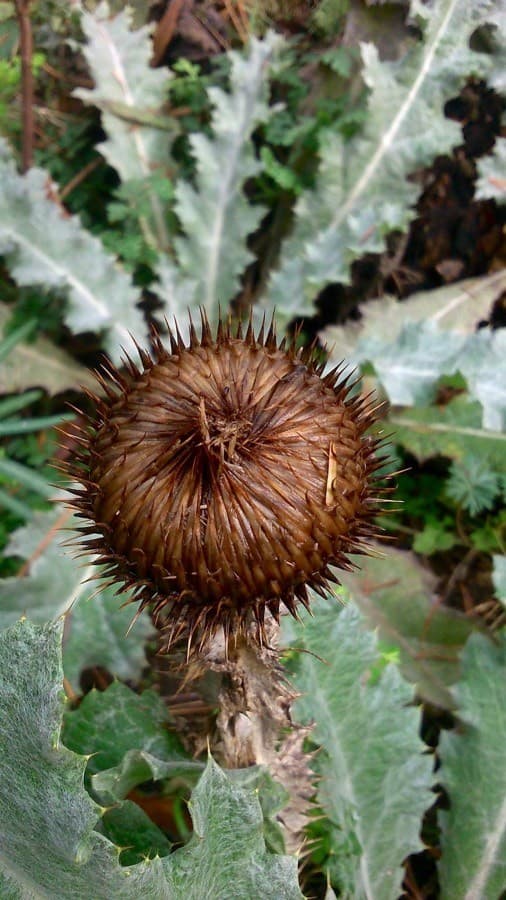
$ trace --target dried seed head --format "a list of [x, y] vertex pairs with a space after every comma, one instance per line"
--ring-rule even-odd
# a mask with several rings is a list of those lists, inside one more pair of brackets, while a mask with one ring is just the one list
[[74, 502], [80, 516], [92, 521], [80, 530], [88, 535], [86, 544], [114, 582], [133, 590], [141, 608], [150, 605], [156, 617], [169, 627], [168, 643], [184, 634], [197, 646], [221, 625], [226, 636], [247, 630], [253, 621], [260, 641], [266, 609], [277, 618], [281, 605], [295, 615], [298, 602], [308, 604], [307, 587], [323, 591], [335, 577], [328, 566], [349, 567], [348, 554], [364, 551], [366, 539], [377, 532], [371, 521], [379, 503], [375, 481], [377, 441], [366, 434], [375, 416], [370, 400], [350, 395], [350, 388], [337, 371], [322, 377], [323, 367], [312, 352], [277, 344], [273, 328], [255, 337], [251, 324], [245, 337], [220, 323], [215, 339], [204, 316], [200, 340], [191, 325], [189, 347], [171, 333], [171, 353], [155, 338], [153, 355], [140, 350], [143, 372], [129, 360], [124, 375], [110, 366], [100, 380], [107, 399], [95, 397], [96, 411], [92, 424], [81, 433], [82, 450], [68, 468], [81, 484]]

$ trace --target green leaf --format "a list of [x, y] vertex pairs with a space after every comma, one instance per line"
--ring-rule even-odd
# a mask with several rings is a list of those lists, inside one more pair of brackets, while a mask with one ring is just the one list
[[[80, 88], [73, 92], [87, 103], [97, 106], [102, 111], [102, 123], [108, 139], [100, 145], [100, 150], [111, 166], [116, 169], [122, 181], [145, 181], [148, 188], [154, 171], [165, 172], [168, 178], [169, 135], [156, 124], [157, 115], [167, 98], [171, 74], [167, 67], [151, 68], [152, 45], [147, 25], [135, 31], [130, 30], [132, 12], [128, 8], [112, 16], [107, 3], [101, 2], [91, 13], [81, 7], [81, 22], [87, 42], [82, 48], [95, 83], [94, 90]], [[149, 215], [141, 217], [141, 228], [148, 244], [160, 252], [168, 248], [167, 208], [154, 188], [149, 191]], [[167, 121], [174, 135], [177, 127], [174, 119]]]
[[493, 153], [484, 157], [477, 162], [478, 176], [475, 195], [477, 199], [495, 199], [498, 204], [504, 204], [506, 201], [506, 138], [497, 137]]
[[506, 675], [506, 635], [497, 635], [494, 643], [479, 634], [471, 636], [463, 655], [461, 678], [454, 692], [462, 725], [456, 730], [442, 733], [438, 750], [441, 763], [438, 779], [448, 794], [450, 805], [449, 810], [439, 810], [442, 853], [439, 868], [441, 896], [454, 900], [496, 900], [506, 889], [506, 769], [504, 765], [504, 748], [506, 744], [506, 705], [504, 695]]
[[378, 376], [392, 404], [410, 406], [427, 403], [432, 400], [437, 381], [444, 374], [449, 374], [455, 371], [459, 354], [465, 342], [464, 337], [457, 333], [440, 331], [428, 320], [424, 322], [406, 324], [396, 340], [388, 343], [372, 339], [368, 342], [362, 342], [361, 349], [364, 357], [372, 362]]
[[28, 524], [16, 530], [11, 536], [4, 553], [8, 556], [15, 556], [25, 560], [30, 560], [28, 573], [22, 576], [10, 577], [0, 580], [0, 627], [4, 628], [16, 622], [22, 615], [26, 615], [35, 623], [40, 624], [57, 618], [66, 611], [75, 598], [81, 575], [73, 561], [69, 558], [64, 557], [61, 544], [64, 538], [57, 530], [62, 513], [61, 509], [34, 513]]
[[146, 665], [145, 649], [147, 641], [156, 634], [146, 610], [137, 618], [131, 631], [132, 620], [136, 611], [136, 606], [122, 606], [128, 599], [128, 593], [119, 598], [114, 587], [97, 590], [96, 582], [86, 583], [86, 579], [97, 575], [97, 568], [90, 566], [81, 574], [82, 580], [75, 586], [76, 596], [80, 601], [72, 608], [64, 648], [64, 665], [65, 675], [74, 690], [79, 690], [80, 673], [85, 669], [101, 665], [117, 678], [134, 680], [138, 678]]
[[[47, 500], [54, 495], [54, 487], [50, 486], [45, 478], [28, 466], [0, 456], [0, 474], [9, 479], [18, 481], [25, 487]], [[32, 422], [35, 420], [27, 420]]]
[[356, 363], [369, 358], [366, 349], [374, 339], [385, 345], [395, 342], [404, 327], [410, 323], [419, 324], [428, 320], [435, 327], [468, 335], [474, 331], [481, 320], [488, 319], [494, 303], [506, 288], [506, 272], [502, 270], [488, 275], [468, 279], [436, 289], [416, 293], [402, 301], [387, 295], [380, 299], [360, 305], [360, 320], [350, 321], [343, 325], [327, 327], [320, 337], [328, 343], [332, 358], [335, 362], [347, 357]]
[[483, 426], [488, 429], [499, 431], [506, 429], [506, 334], [504, 330], [482, 329], [468, 338], [455, 364], [467, 380], [470, 395], [479, 400], [483, 408]]
[[[82, 388], [97, 389], [97, 382], [88, 369], [78, 363], [67, 353], [48, 339], [41, 336], [31, 343], [16, 342], [7, 359], [0, 356], [0, 382], [4, 391], [20, 391], [38, 384], [53, 395], [72, 388]], [[12, 308], [0, 302], [0, 333], [4, 328], [11, 315]], [[36, 323], [32, 323], [31, 331]], [[2, 349], [5, 344], [2, 339]]]
[[483, 408], [483, 427], [500, 432], [506, 421], [506, 338], [502, 330], [475, 329], [480, 320], [489, 316], [492, 305], [506, 288], [506, 274], [504, 270], [486, 277], [415, 295], [406, 302], [395, 301], [388, 297], [364, 307], [362, 324], [327, 329], [323, 336], [333, 344], [332, 359], [338, 359], [347, 341], [348, 346], [347, 359], [358, 364], [366, 360], [372, 363], [392, 403], [410, 406], [430, 401], [439, 377], [459, 371], [467, 379], [470, 398], [479, 400]]
[[142, 748], [163, 759], [186, 758], [178, 739], [168, 731], [169, 723], [165, 706], [155, 689], [150, 689], [138, 694], [118, 681], [113, 683], [104, 691], [91, 690], [82, 700], [77, 709], [66, 713], [62, 738], [67, 747], [83, 755], [93, 754], [89, 761], [88, 770], [92, 774], [116, 766], [127, 752], [134, 748]]
[[442, 524], [436, 521], [426, 522], [422, 530], [415, 535], [412, 547], [415, 552], [424, 555], [429, 556], [437, 552], [441, 552], [450, 549], [459, 542], [457, 535], [452, 531], [448, 531]]
[[361, 559], [358, 571], [340, 573], [340, 580], [364, 615], [369, 626], [378, 630], [379, 637], [389, 645], [398, 647], [400, 652], [400, 666], [402, 674], [416, 686], [417, 694], [424, 700], [446, 709], [452, 709], [454, 704], [449, 688], [459, 677], [459, 655], [473, 627], [468, 617], [437, 602], [433, 578], [412, 553], [389, 548], [388, 555]]
[[121, 358], [121, 347], [136, 354], [133, 336], [144, 342], [147, 331], [141, 312], [137, 309], [140, 293], [98, 240], [82, 227], [77, 217], [67, 215], [60, 205], [50, 197], [56, 191], [47, 173], [34, 167], [23, 176], [19, 176], [3, 142], [0, 149], [0, 253], [4, 254], [12, 276], [20, 286], [34, 285], [62, 292], [68, 300], [63, 311], [64, 320], [73, 333], [92, 331], [103, 333], [103, 346], [117, 363]]
[[444, 406], [417, 407], [409, 410], [408, 414], [395, 413], [389, 417], [389, 423], [395, 426], [393, 441], [402, 445], [421, 461], [437, 455], [442, 455], [457, 460], [462, 460], [468, 454], [482, 457], [488, 460], [491, 468], [498, 473], [506, 471], [506, 435], [499, 432], [487, 431], [481, 427], [481, 409], [477, 402], [471, 403], [467, 396], [460, 395]]
[[[90, 879], [90, 887], [101, 885], [99, 896], [104, 896], [103, 886], [114, 869], [118, 869], [114, 848], [92, 830], [100, 812], [81, 786], [86, 762], [61, 746], [59, 735], [64, 698], [61, 686], [61, 656], [60, 647], [62, 622], [37, 628], [25, 620], [0, 634], [0, 719], [2, 723], [0, 734], [0, 865], [20, 887], [20, 896], [53, 896], [56, 883], [61, 896], [71, 896], [76, 887]], [[127, 879], [118, 872], [114, 880], [117, 886]]]
[[152, 859], [157, 856], [162, 857], [167, 856], [171, 849], [171, 843], [165, 835], [136, 803], [126, 800], [108, 809], [104, 814], [100, 823], [100, 833], [104, 834], [110, 841], [122, 849], [119, 857], [121, 864], [125, 866], [139, 863], [146, 859]]
[[231, 63], [230, 94], [215, 86], [208, 90], [213, 107], [212, 120], [212, 138], [198, 132], [189, 137], [197, 168], [196, 185], [181, 181], [176, 184], [176, 211], [185, 234], [174, 242], [179, 265], [177, 269], [167, 259], [162, 261], [158, 270], [160, 284], [159, 293], [168, 315], [178, 315], [181, 304], [204, 307], [211, 322], [216, 324], [220, 303], [224, 308], [237, 292], [241, 275], [253, 257], [246, 245], [246, 239], [258, 226], [265, 210], [249, 203], [243, 192], [245, 182], [260, 171], [261, 165], [256, 158], [251, 138], [258, 125], [267, 121], [271, 113], [268, 104], [268, 77], [271, 61], [281, 41], [272, 31], [262, 41], [253, 37], [244, 54], [233, 51], [228, 54]]
[[403, 876], [401, 866], [405, 856], [421, 849], [419, 834], [422, 816], [433, 800], [430, 756], [423, 755], [424, 746], [418, 736], [420, 721], [419, 711], [411, 706], [412, 691], [394, 666], [387, 664], [373, 685], [370, 680], [371, 669], [380, 658], [375, 636], [363, 628], [363, 620], [356, 608], [350, 606], [340, 611], [335, 600], [315, 602], [313, 619], [305, 618], [303, 626], [294, 626], [297, 645], [308, 651], [298, 658], [295, 685], [302, 695], [296, 706], [296, 716], [304, 721], [315, 721], [312, 738], [324, 748], [316, 758], [321, 776], [318, 799], [334, 826], [340, 830], [342, 845], [333, 847], [337, 885], [346, 897], [371, 900], [389, 900], [400, 893]]
[[468, 511], [471, 516], [475, 516], [484, 510], [488, 510], [492, 508], [500, 491], [500, 481], [498, 476], [488, 468], [486, 459], [476, 456], [468, 455], [461, 460], [452, 462], [449, 478], [445, 487], [446, 493], [458, 504]]
[[303, 900], [297, 882], [297, 861], [294, 857], [280, 856], [266, 853], [264, 847], [262, 815], [256, 792], [247, 792], [236, 786], [210, 757], [203, 775], [192, 794], [189, 808], [193, 821], [194, 833], [188, 844], [170, 857], [173, 867], [172, 885], [176, 895], [184, 900], [201, 900], [211, 889], [216, 897], [232, 897], [236, 900], [250, 900], [260, 898], [267, 900]]
[[82, 754], [93, 754], [87, 766], [94, 792], [102, 804], [108, 805], [124, 798], [137, 785], [149, 780], [157, 780], [181, 773], [194, 776], [202, 771], [202, 764], [188, 759], [177, 737], [169, 731], [167, 712], [158, 694], [152, 689], [138, 695], [121, 683], [115, 681], [105, 692], [92, 691], [85, 696], [77, 709], [66, 714], [62, 740], [70, 749]]
[[170, 855], [122, 868], [118, 862], [119, 850], [95, 829], [103, 810], [96, 806], [82, 786], [86, 759], [65, 748], [59, 740], [64, 702], [62, 687], [61, 646], [62, 622], [39, 627], [24, 620], [0, 634], [0, 852], [0, 865], [5, 873], [6, 897], [27, 900], [55, 896], [55, 884], [60, 898], [84, 897], [96, 900], [151, 898], [155, 900], [200, 900], [212, 889], [216, 897], [232, 897], [244, 900], [260, 897], [270, 900], [303, 900], [297, 885], [297, 859], [265, 852], [262, 812], [255, 793], [236, 786], [211, 758], [189, 804], [195, 831], [188, 845]]
[[283, 246], [279, 269], [272, 277], [263, 304], [274, 305], [283, 321], [295, 314], [306, 315], [315, 296], [328, 283], [350, 281], [350, 263], [368, 252], [383, 252], [386, 234], [393, 230], [404, 230], [412, 217], [419, 188], [408, 176], [461, 141], [460, 126], [444, 117], [443, 110], [446, 101], [457, 94], [465, 79], [471, 75], [485, 76], [493, 64], [491, 56], [470, 51], [469, 39], [474, 30], [496, 8], [492, 2], [475, 3], [470, 0], [441, 0], [425, 4], [412, 4], [423, 37], [400, 60], [380, 61], [376, 47], [371, 44], [362, 45], [363, 77], [369, 88], [368, 112], [362, 132], [350, 140], [328, 131], [322, 139], [320, 170], [315, 190], [301, 196], [296, 207], [296, 219], [293, 231]]
[[74, 689], [79, 690], [79, 675], [84, 668], [101, 665], [120, 678], [134, 678], [139, 675], [145, 664], [144, 646], [147, 640], [154, 632], [147, 614], [142, 614], [127, 637], [127, 632], [133, 616], [132, 608], [122, 608], [114, 588], [107, 588], [97, 591], [97, 585], [86, 580], [98, 572], [89, 559], [79, 566], [68, 551], [64, 552], [62, 544], [69, 536], [59, 530], [62, 526], [72, 524], [68, 512], [59, 507], [47, 512], [35, 513], [28, 524], [13, 533], [4, 554], [29, 560], [28, 572], [22, 577], [11, 577], [0, 580], [0, 627], [4, 628], [18, 620], [21, 615], [28, 615], [33, 622], [40, 623], [55, 619], [73, 607], [67, 618], [65, 649], [65, 675]]
[[493, 570], [492, 575], [495, 592], [497, 598], [506, 608], [506, 555], [493, 555]]

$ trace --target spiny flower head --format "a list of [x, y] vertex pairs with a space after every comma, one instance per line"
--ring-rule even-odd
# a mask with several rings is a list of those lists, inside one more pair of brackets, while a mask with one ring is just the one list
[[370, 399], [354, 395], [338, 368], [326, 375], [316, 352], [277, 342], [273, 326], [255, 335], [251, 322], [245, 335], [220, 322], [215, 337], [204, 315], [200, 338], [191, 323], [188, 346], [177, 329], [170, 333], [170, 350], [155, 335], [151, 354], [139, 349], [140, 367], [127, 358], [123, 373], [109, 365], [99, 377], [104, 396], [94, 396], [95, 412], [80, 434], [80, 451], [67, 468], [80, 485], [75, 491], [74, 507], [88, 521], [80, 530], [86, 535], [85, 546], [121, 590], [132, 588], [140, 609], [149, 606], [155, 618], [167, 628], [168, 644], [184, 635], [197, 648], [221, 626], [226, 638], [252, 630], [262, 642], [266, 610], [277, 619], [283, 607], [295, 616], [298, 603], [308, 606], [308, 587], [323, 593], [336, 578], [330, 567], [349, 568], [349, 554], [363, 552], [377, 530], [372, 521], [380, 503], [376, 472], [382, 461], [377, 455], [378, 441], [367, 433], [378, 414]]

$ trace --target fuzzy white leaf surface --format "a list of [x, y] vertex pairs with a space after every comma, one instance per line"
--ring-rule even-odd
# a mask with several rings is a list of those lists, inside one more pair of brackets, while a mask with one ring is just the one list
[[500, 137], [496, 139], [496, 143], [492, 154], [483, 157], [477, 162], [478, 174], [478, 178], [476, 188], [476, 199], [494, 199], [500, 204], [506, 203], [506, 138]]
[[304, 193], [298, 201], [293, 231], [284, 244], [278, 269], [272, 276], [262, 303], [266, 307], [276, 307], [280, 321], [286, 323], [291, 312], [290, 301], [294, 295], [305, 308], [325, 285], [333, 282], [348, 283], [351, 263], [368, 252], [378, 253], [384, 249], [386, 235], [393, 230], [404, 230], [411, 219], [419, 188], [406, 177], [461, 141], [460, 126], [444, 117], [443, 109], [446, 101], [456, 94], [469, 75], [485, 76], [492, 66], [492, 56], [469, 49], [469, 38], [478, 25], [494, 12], [497, 3], [466, 0], [439, 0], [426, 4], [412, 3], [412, 11], [424, 36], [398, 61], [380, 61], [376, 47], [370, 44], [362, 45], [363, 76], [370, 90], [367, 116], [362, 131], [349, 141], [331, 131], [323, 136], [320, 149], [321, 162], [315, 190]]
[[[73, 95], [100, 109], [107, 140], [99, 145], [99, 149], [110, 165], [115, 168], [123, 182], [147, 180], [155, 171], [168, 172], [171, 136], [166, 129], [156, 126], [156, 114], [166, 101], [172, 73], [165, 67], [156, 69], [150, 66], [152, 51], [149, 26], [131, 30], [131, 12], [127, 7], [115, 15], [111, 14], [107, 3], [101, 1], [92, 12], [81, 8], [81, 23], [86, 39], [83, 51], [95, 84], [93, 89], [78, 88]], [[150, 214], [148, 219], [141, 222], [144, 236], [155, 249], [164, 250], [168, 247], [167, 211], [155, 190], [149, 192]], [[155, 124], [150, 124], [150, 116]]]
[[189, 137], [197, 171], [195, 185], [180, 180], [176, 186], [176, 209], [184, 234], [175, 240], [177, 264], [163, 259], [157, 272], [160, 284], [158, 292], [164, 304], [164, 313], [170, 317], [180, 315], [181, 304], [193, 308], [204, 307], [212, 324], [217, 322], [220, 304], [223, 311], [239, 289], [240, 277], [253, 257], [246, 245], [247, 238], [258, 226], [265, 211], [263, 207], [250, 204], [244, 193], [245, 182], [260, 172], [261, 164], [256, 157], [251, 137], [255, 129], [269, 118], [271, 110], [268, 103], [269, 71], [281, 41], [279, 35], [269, 32], [262, 41], [253, 37], [244, 52], [231, 51], [230, 93], [213, 86], [208, 92], [212, 103], [211, 138], [199, 132]]
[[390, 900], [400, 894], [403, 876], [402, 863], [407, 855], [422, 849], [419, 834], [422, 816], [432, 801], [432, 761], [419, 737], [420, 713], [411, 705], [413, 693], [394, 665], [388, 664], [377, 680], [371, 681], [371, 670], [380, 658], [376, 637], [364, 628], [364, 619], [352, 605], [340, 610], [335, 597], [314, 602], [314, 618], [304, 617], [303, 625], [290, 624], [290, 642], [309, 651], [299, 656], [294, 684], [302, 696], [295, 706], [297, 718], [314, 723], [312, 739], [323, 748], [314, 760], [321, 777], [317, 797], [342, 840], [333, 849], [333, 872], [343, 895], [352, 900]]
[[497, 900], [506, 888], [506, 768], [504, 764], [504, 748], [506, 744], [506, 638], [504, 631], [497, 634], [494, 642], [482, 634], [475, 634], [470, 638], [462, 655], [462, 673], [454, 693], [461, 725], [455, 730], [442, 732], [438, 750], [441, 765], [437, 777], [449, 796], [450, 808], [439, 812], [442, 851], [439, 867], [442, 900]]
[[493, 555], [493, 564], [492, 577], [496, 596], [506, 608], [506, 555]]
[[68, 750], [61, 742], [62, 717], [65, 703], [61, 657], [62, 620], [41, 627], [24, 620], [0, 633], [0, 850], [0, 864], [9, 900], [54, 900], [57, 885], [57, 897], [134, 900], [201, 900], [205, 896], [243, 900], [260, 897], [266, 900], [303, 900], [297, 883], [297, 858], [272, 854], [266, 851], [263, 833], [263, 816], [256, 790], [240, 788], [210, 759], [189, 803], [195, 832], [188, 843], [170, 856], [145, 860], [133, 866], [120, 866], [118, 848], [95, 829], [105, 809], [95, 805], [82, 784], [87, 758]]
[[501, 432], [506, 420], [506, 368], [505, 337], [503, 331], [486, 328], [476, 329], [479, 322], [488, 318], [494, 302], [506, 288], [506, 270], [483, 277], [471, 279], [435, 290], [418, 293], [402, 302], [389, 297], [362, 305], [360, 321], [327, 328], [321, 335], [330, 344], [330, 361], [339, 362], [345, 353], [349, 362], [356, 365], [368, 361], [372, 363], [392, 404], [412, 406], [431, 401], [439, 377], [460, 371], [467, 381], [470, 399], [479, 399], [483, 410], [483, 428]]
[[122, 600], [116, 596], [114, 587], [100, 589], [97, 581], [87, 581], [98, 571], [89, 558], [77, 562], [72, 556], [72, 551], [61, 546], [69, 537], [68, 531], [59, 530], [74, 525], [67, 510], [58, 507], [48, 512], [36, 512], [30, 522], [12, 534], [5, 553], [27, 560], [27, 570], [22, 577], [9, 577], [0, 580], [0, 628], [4, 629], [25, 615], [34, 623], [41, 624], [67, 613], [67, 622], [64, 659], [66, 677], [75, 690], [79, 690], [79, 677], [83, 669], [93, 666], [104, 666], [115, 676], [126, 679], [138, 677], [145, 663], [144, 645], [154, 632], [147, 613], [141, 614], [131, 633], [127, 633], [135, 612], [135, 606], [121, 608]]
[[132, 336], [145, 343], [147, 330], [142, 314], [137, 307], [141, 295], [128, 276], [105, 250], [100, 241], [81, 226], [78, 217], [69, 215], [52, 197], [56, 191], [47, 172], [34, 167], [22, 176], [18, 174], [5, 144], [0, 143], [0, 253], [4, 255], [11, 275], [20, 286], [39, 286], [62, 294], [64, 321], [73, 333], [92, 331], [102, 334], [103, 347], [116, 363], [120, 361], [122, 347], [135, 356], [136, 352]]

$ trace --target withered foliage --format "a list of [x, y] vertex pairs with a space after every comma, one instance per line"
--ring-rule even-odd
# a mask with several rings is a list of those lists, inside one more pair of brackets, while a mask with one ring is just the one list
[[104, 396], [94, 396], [95, 412], [80, 434], [81, 450], [69, 464], [70, 474], [81, 483], [74, 493], [77, 513], [88, 521], [82, 527], [86, 549], [92, 551], [110, 579], [124, 589], [133, 588], [141, 609], [149, 605], [155, 617], [167, 628], [167, 645], [184, 636], [197, 648], [221, 626], [227, 639], [256, 626], [257, 640], [265, 640], [264, 619], [267, 609], [277, 620], [282, 606], [295, 615], [298, 603], [308, 605], [308, 587], [321, 592], [336, 578], [329, 567], [347, 568], [349, 554], [363, 552], [377, 529], [372, 520], [382, 499], [376, 472], [383, 461], [377, 454], [379, 440], [367, 434], [379, 410], [372, 399], [355, 394], [339, 368], [327, 374], [315, 349], [296, 349], [295, 344], [278, 343], [273, 327], [256, 335], [250, 322], [245, 335], [220, 322], [215, 337], [204, 315], [200, 338], [191, 323], [188, 347], [178, 331], [170, 334], [170, 351], [155, 335], [152, 354], [139, 349], [142, 369], [128, 359], [123, 373], [109, 366], [99, 378]]

